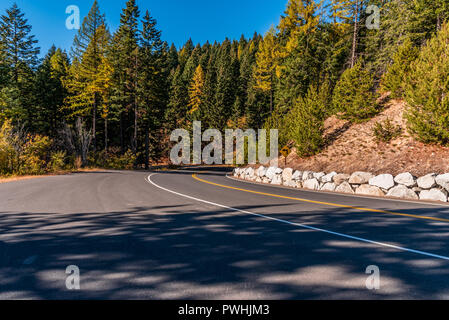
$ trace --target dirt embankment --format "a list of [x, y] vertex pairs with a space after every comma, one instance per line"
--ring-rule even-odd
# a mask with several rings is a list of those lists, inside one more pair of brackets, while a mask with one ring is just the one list
[[[322, 153], [310, 158], [299, 158], [294, 152], [287, 158], [287, 166], [295, 169], [315, 171], [350, 173], [357, 171], [367, 171], [375, 174], [390, 173], [394, 175], [404, 172], [409, 172], [416, 176], [420, 176], [430, 173], [449, 173], [449, 148], [433, 145], [426, 145], [415, 140], [407, 131], [406, 121], [403, 116], [406, 104], [402, 101], [392, 100], [386, 104], [384, 110], [379, 115], [367, 122], [352, 125], [345, 121], [332, 117], [325, 121], [325, 131], [327, 146]], [[373, 128], [377, 122], [382, 122], [388, 118], [396, 125], [400, 125], [403, 130], [402, 135], [389, 143], [378, 143], [373, 133]], [[284, 166], [284, 157], [278, 162]]]

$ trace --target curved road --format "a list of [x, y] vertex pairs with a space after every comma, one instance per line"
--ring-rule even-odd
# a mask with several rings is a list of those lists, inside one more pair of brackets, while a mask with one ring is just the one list
[[[449, 299], [449, 206], [370, 198], [298, 190], [247, 183], [226, 178], [226, 169], [205, 169], [164, 172], [95, 172], [43, 178], [0, 184], [0, 299], [406, 299]], [[73, 265], [80, 269], [80, 290], [67, 290], [66, 285], [66, 267]], [[366, 282], [370, 275], [365, 272], [369, 266], [377, 266], [380, 272], [380, 290], [367, 290]]]

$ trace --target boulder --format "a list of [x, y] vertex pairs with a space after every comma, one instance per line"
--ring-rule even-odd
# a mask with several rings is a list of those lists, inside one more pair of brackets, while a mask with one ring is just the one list
[[425, 176], [421, 177], [417, 180], [418, 187], [424, 189], [431, 189], [435, 187], [436, 185], [436, 178], [435, 180], [436, 174], [432, 173]]
[[393, 176], [390, 174], [381, 174], [369, 180], [369, 185], [380, 188], [386, 190], [388, 190], [395, 186], [395, 184]]
[[351, 176], [347, 174], [336, 174], [333, 178], [333, 182], [337, 185], [339, 186], [340, 185], [344, 182], [348, 182]]
[[427, 200], [436, 201], [447, 202], [448, 200], [448, 193], [444, 190], [442, 190], [434, 188], [435, 189], [427, 190], [423, 190], [420, 194], [419, 198], [421, 199], [419, 200]]
[[394, 181], [398, 184], [403, 185], [407, 187], [412, 187], [416, 186], [416, 181], [415, 177], [411, 174], [407, 172], [408, 173], [404, 173], [397, 175], [394, 179]]
[[293, 169], [289, 168], [285, 168], [287, 169], [284, 169], [282, 174], [282, 178], [284, 182], [290, 182], [292, 179], [293, 173]]
[[391, 189], [387, 194], [387, 196], [392, 197], [406, 199], [414, 200], [418, 200], [419, 198], [417, 194], [412, 190], [408, 188], [404, 185], [401, 184]]
[[258, 168], [256, 172], [256, 175], [261, 178], [263, 178], [265, 175], [267, 171], [267, 169], [263, 166], [262, 166]]
[[376, 186], [364, 184], [357, 188], [355, 193], [359, 195], [376, 196], [381, 197], [385, 196], [384, 192], [378, 187]]
[[333, 182], [333, 178], [338, 174], [335, 172], [331, 172], [333, 173], [330, 173], [326, 175], [321, 178], [321, 182], [325, 183], [329, 183]]
[[303, 186], [304, 189], [315, 190], [319, 190], [320, 186], [320, 185], [317, 179], [313, 178], [314, 179], [311, 179], [304, 181]]
[[329, 183], [325, 183], [321, 188], [322, 191], [326, 191], [333, 192], [335, 191], [337, 187], [334, 183], [328, 182]]
[[269, 180], [272, 180], [276, 174], [276, 172], [275, 174], [277, 168], [275, 167], [269, 167], [266, 172], [265, 175]]
[[350, 176], [349, 183], [352, 184], [356, 184], [360, 185], [364, 184], [368, 184], [370, 179], [371, 179], [374, 177], [371, 173], [365, 172], [355, 172]]
[[438, 175], [435, 180], [436, 180], [436, 183], [447, 191], [449, 191], [449, 172], [448, 174]]
[[282, 176], [280, 175], [275, 175], [271, 181], [271, 184], [274, 185], [282, 185]]
[[240, 173], [240, 168], [235, 168], [233, 174], [234, 177], [239, 177]]
[[300, 181], [296, 181], [296, 188], [301, 189], [303, 188], [303, 183]]
[[276, 172], [274, 173], [279, 175], [283, 173], [283, 169], [279, 168], [278, 168], [274, 171]]
[[297, 172], [296, 170], [292, 176], [292, 180], [301, 180], [302, 178], [303, 172], [297, 170]]
[[304, 181], [309, 180], [314, 178], [313, 176], [313, 172], [308, 171], [304, 171], [303, 173], [302, 180]]
[[246, 169], [245, 172], [246, 176], [253, 177], [255, 173], [255, 170], [251, 167], [250, 167]]
[[262, 177], [262, 182], [266, 184], [268, 184], [272, 181], [266, 177], [264, 177], [263, 179]]
[[255, 181], [255, 182], [260, 183], [262, 183], [263, 182], [261, 177], [257, 177]]
[[337, 187], [335, 191], [338, 192], [343, 193], [354, 194], [354, 191], [350, 184], [348, 182], [344, 181]]
[[321, 179], [327, 174], [323, 172], [317, 172], [319, 173], [315, 173], [314, 172], [313, 177], [319, 181], [321, 181]]
[[284, 180], [283, 185], [287, 187], [292, 187], [292, 188], [296, 187], [296, 182], [292, 180], [287, 180], [289, 181], [285, 181]]

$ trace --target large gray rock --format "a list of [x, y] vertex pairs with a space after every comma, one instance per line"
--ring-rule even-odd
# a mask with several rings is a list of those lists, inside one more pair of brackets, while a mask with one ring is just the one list
[[274, 185], [282, 185], [282, 176], [280, 175], [275, 175], [271, 181], [271, 184]]
[[392, 197], [406, 199], [414, 200], [418, 200], [419, 198], [417, 194], [412, 190], [401, 184], [391, 189], [387, 194], [387, 196]]
[[296, 180], [302, 180], [302, 178], [303, 172], [297, 170], [297, 172], [296, 170], [292, 176], [292, 180], [298, 181]]
[[331, 192], [335, 191], [337, 187], [334, 183], [328, 182], [329, 183], [325, 183], [321, 189], [323, 191], [327, 191]]
[[370, 179], [371, 179], [374, 177], [371, 173], [365, 172], [354, 172], [351, 176], [349, 180], [349, 183], [352, 184], [362, 185], [363, 184], [368, 184]]
[[448, 200], [448, 193], [444, 190], [442, 190], [434, 188], [434, 189], [429, 190], [425, 190], [421, 191], [420, 196], [419, 195], [420, 200], [427, 200], [436, 201], [447, 202]]
[[292, 187], [292, 188], [296, 187], [296, 182], [293, 180], [287, 180], [289, 181], [285, 181], [284, 180], [283, 185], [287, 187]]
[[317, 172], [319, 173], [315, 173], [314, 172], [313, 177], [319, 181], [321, 181], [321, 179], [327, 174], [323, 172]]
[[275, 173], [276, 174], [280, 175], [281, 174], [283, 173], [283, 169], [279, 168], [276, 168]]
[[258, 168], [256, 172], [256, 175], [261, 178], [265, 177], [265, 175], [267, 171], [267, 169], [263, 166], [262, 166]]
[[235, 168], [233, 174], [234, 177], [239, 177], [240, 175], [240, 168]]
[[276, 172], [275, 174], [277, 168], [275, 167], [269, 167], [265, 174], [266, 177], [270, 180], [272, 180], [276, 174]]
[[432, 173], [425, 176], [421, 177], [417, 180], [418, 187], [424, 189], [430, 189], [434, 188], [437, 184], [436, 183], [436, 178], [435, 180], [436, 174]]
[[449, 173], [446, 174], [440, 175], [439, 174], [436, 178], [436, 182], [439, 186], [443, 187], [446, 191], [449, 191]]
[[338, 192], [343, 193], [354, 194], [354, 191], [350, 184], [348, 182], [344, 181], [337, 187], [335, 191]]
[[331, 172], [333, 173], [330, 173], [326, 175], [321, 178], [321, 182], [325, 183], [329, 183], [333, 182], [333, 178], [338, 174], [335, 172]]
[[344, 182], [348, 182], [351, 176], [347, 174], [338, 174], [333, 177], [333, 182], [337, 185], [339, 186], [340, 185]]
[[369, 180], [369, 185], [373, 186], [386, 190], [388, 190], [395, 186], [394, 178], [393, 177], [391, 174], [381, 174]]
[[309, 180], [314, 178], [313, 173], [313, 172], [308, 171], [304, 171], [303, 173], [302, 180], [304, 181]]
[[245, 170], [245, 174], [246, 176], [251, 178], [252, 177], [254, 176], [255, 172], [255, 170], [251, 167], [250, 167]]
[[287, 169], [284, 169], [282, 174], [282, 178], [284, 182], [288, 182], [292, 181], [293, 171], [293, 169], [289, 168], [285, 168]]
[[362, 185], [357, 188], [355, 193], [359, 195], [376, 196], [382, 197], [385, 196], [384, 192], [378, 187], [376, 186], [364, 184], [365, 185]]
[[319, 190], [320, 188], [320, 184], [317, 179], [313, 178], [314, 179], [310, 179], [303, 182], [303, 187], [304, 189], [315, 190]]
[[412, 187], [416, 186], [416, 181], [415, 177], [411, 174], [407, 172], [408, 173], [402, 173], [398, 175], [394, 178], [394, 181], [398, 184], [403, 185], [407, 187]]

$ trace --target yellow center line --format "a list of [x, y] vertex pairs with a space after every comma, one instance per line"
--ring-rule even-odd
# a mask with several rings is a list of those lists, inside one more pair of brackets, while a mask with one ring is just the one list
[[207, 181], [198, 177], [197, 174], [193, 174], [192, 176], [195, 180], [211, 185], [217, 186], [223, 188], [235, 190], [249, 193], [290, 200], [298, 201], [308, 203], [318, 204], [335, 207], [351, 209], [368, 212], [380, 213], [413, 218], [445, 222], [449, 222], [449, 219], [422, 216], [418, 215], [409, 214], [394, 212], [387, 211], [376, 209], [365, 208], [352, 206], [348, 205], [317, 201], [300, 198], [284, 196], [280, 195], [256, 191], [234, 187], [228, 186]]

